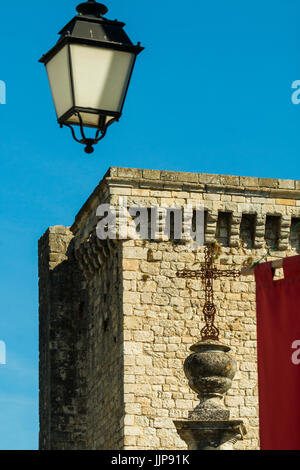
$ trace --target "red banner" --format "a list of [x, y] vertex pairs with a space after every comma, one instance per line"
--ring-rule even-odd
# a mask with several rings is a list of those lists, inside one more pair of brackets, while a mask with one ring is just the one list
[[258, 372], [259, 410], [261, 450], [300, 450], [300, 255], [283, 260], [284, 279], [273, 280], [274, 271], [270, 263], [258, 264], [255, 269], [257, 310]]

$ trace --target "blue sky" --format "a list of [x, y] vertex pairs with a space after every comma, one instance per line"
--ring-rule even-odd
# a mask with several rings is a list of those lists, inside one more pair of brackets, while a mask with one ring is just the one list
[[0, 31], [1, 39], [0, 79], [7, 84], [7, 105], [0, 105], [1, 135], [0, 143], [1, 167], [0, 207], [1, 215], [1, 297], [0, 340], [5, 341], [7, 349], [7, 365], [0, 365], [0, 449], [36, 449], [38, 445], [38, 309], [37, 242], [49, 225], [71, 225], [77, 212], [109, 167], [118, 166], [300, 179], [300, 107], [291, 103], [291, 83], [300, 79], [300, 2], [295, 0], [233, 0], [187, 1], [171, 0], [151, 3], [144, 0], [108, 0], [109, 16], [127, 22], [126, 30], [134, 41], [140, 41], [147, 49], [139, 56], [121, 121], [111, 127], [107, 136], [92, 156], [85, 155], [81, 146], [73, 141], [68, 129], [61, 130], [57, 124], [44, 67], [37, 60], [56, 42], [58, 30], [73, 16], [77, 2], [70, 0], [32, 1], [26, 3], [17, 0], [1, 5]]

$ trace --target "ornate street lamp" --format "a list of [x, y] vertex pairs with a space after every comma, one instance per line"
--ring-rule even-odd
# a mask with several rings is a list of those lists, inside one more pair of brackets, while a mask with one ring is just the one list
[[[104, 138], [108, 127], [120, 118], [135, 63], [136, 57], [144, 48], [139, 44], [134, 45], [123, 29], [124, 23], [109, 20], [103, 17], [108, 11], [107, 7], [93, 0], [78, 5], [76, 9], [78, 13], [60, 32], [61, 36], [56, 45], [45, 55], [40, 60], [46, 67], [58, 121], [61, 127], [66, 126], [70, 128], [73, 136], [76, 141], [85, 145], [85, 152], [90, 154], [94, 151], [93, 146]], [[87, 138], [83, 127], [96, 128], [96, 134], [94, 138]], [[74, 126], [80, 126], [81, 139], [76, 138]]]

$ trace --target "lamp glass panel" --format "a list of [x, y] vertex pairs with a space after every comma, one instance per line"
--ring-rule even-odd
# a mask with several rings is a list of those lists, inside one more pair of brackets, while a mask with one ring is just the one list
[[71, 44], [71, 56], [73, 77], [75, 101], [75, 105], [79, 107], [105, 111], [120, 112], [121, 110], [134, 62], [135, 55], [132, 53], [119, 51], [92, 46]]
[[57, 116], [59, 118], [73, 106], [72, 92], [70, 70], [69, 63], [68, 46], [64, 46], [46, 65], [47, 72], [51, 90], [55, 107]]
[[[99, 122], [99, 114], [80, 112], [81, 119], [85, 126], [89, 127], [98, 128]], [[77, 117], [75, 114], [68, 118], [66, 122], [72, 124], [79, 125], [80, 123], [78, 116]], [[113, 117], [111, 116], [106, 116], [105, 123], [106, 125]]]

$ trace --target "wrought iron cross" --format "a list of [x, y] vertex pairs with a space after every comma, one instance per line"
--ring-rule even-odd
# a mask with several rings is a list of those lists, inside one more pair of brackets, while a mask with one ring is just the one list
[[203, 310], [205, 321], [205, 325], [201, 332], [202, 341], [212, 340], [219, 341], [219, 330], [214, 324], [216, 309], [214, 302], [214, 296], [213, 281], [223, 276], [237, 278], [241, 276], [241, 272], [233, 269], [223, 270], [219, 270], [214, 267], [214, 244], [210, 244], [205, 247], [205, 262], [203, 266], [200, 270], [185, 270], [177, 272], [177, 276], [181, 278], [199, 278], [204, 281], [205, 295], [205, 302]]

